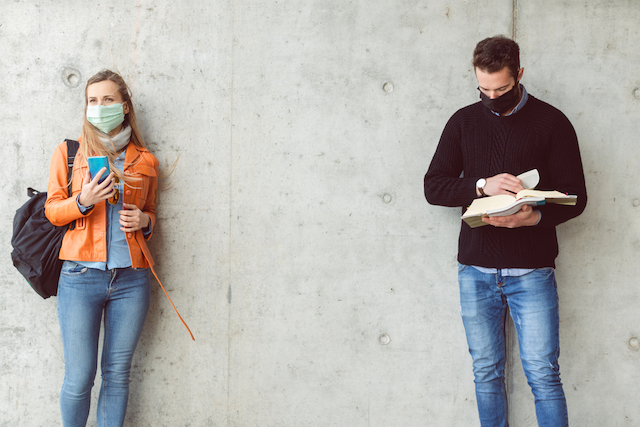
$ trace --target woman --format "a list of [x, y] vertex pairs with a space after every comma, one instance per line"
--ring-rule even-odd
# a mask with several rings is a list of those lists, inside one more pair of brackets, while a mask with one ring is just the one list
[[[100, 322], [104, 314], [104, 339], [101, 360], [102, 380], [97, 409], [98, 427], [123, 426], [129, 391], [128, 385], [133, 353], [140, 337], [149, 306], [150, 292], [149, 268], [153, 263], [146, 245], [155, 224], [155, 198], [157, 186], [158, 161], [146, 148], [138, 129], [135, 114], [128, 87], [120, 75], [105, 69], [89, 79], [85, 91], [85, 116], [79, 148], [73, 167], [72, 198], [67, 193], [67, 143], [58, 145], [51, 162], [46, 214], [52, 224], [61, 226], [75, 222], [65, 234], [59, 258], [65, 260], [59, 282], [57, 306], [65, 359], [65, 375], [60, 397], [63, 427], [85, 426], [89, 414], [91, 391], [96, 373]], [[98, 182], [104, 167], [92, 180], [86, 159], [91, 156], [108, 156], [110, 172], [104, 181]]]

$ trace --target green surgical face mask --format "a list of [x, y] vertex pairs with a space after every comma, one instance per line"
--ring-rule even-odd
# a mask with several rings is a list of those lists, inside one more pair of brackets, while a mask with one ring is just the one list
[[88, 121], [97, 128], [104, 133], [107, 134], [124, 122], [124, 116], [123, 105], [119, 103], [105, 106], [101, 105], [87, 106], [86, 116]]

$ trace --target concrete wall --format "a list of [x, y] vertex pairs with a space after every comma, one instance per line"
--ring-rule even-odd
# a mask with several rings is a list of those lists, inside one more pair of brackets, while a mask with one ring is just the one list
[[[139, 119], [148, 143], [165, 169], [180, 155], [171, 190], [160, 193], [158, 223], [152, 245], [161, 278], [197, 339], [193, 343], [155, 283], [151, 308], [134, 361], [127, 426], [474, 426], [478, 424], [470, 361], [460, 318], [455, 265], [459, 210], [429, 206], [422, 195], [422, 180], [447, 118], [461, 106], [477, 101], [476, 81], [470, 63], [472, 49], [481, 38], [496, 34], [515, 35], [521, 47], [527, 90], [566, 112], [580, 138], [590, 200], [584, 215], [558, 228], [562, 255], [557, 259], [561, 306], [561, 366], [573, 426], [639, 426], [640, 327], [638, 273], [640, 191], [637, 184], [640, 89], [640, 4], [636, 1], [541, 0], [255, 1], [35, 1], [4, 0], [0, 6], [0, 124], [5, 142], [0, 171], [0, 234], [2, 293], [0, 300], [0, 426], [59, 426], [58, 395], [63, 376], [63, 357], [54, 299], [40, 300], [9, 262], [12, 214], [26, 199], [26, 187], [46, 188], [49, 159], [57, 143], [80, 134], [85, 80], [103, 67], [120, 71], [132, 87]], [[521, 372], [514, 338], [509, 383], [513, 427], [535, 425], [534, 402]], [[88, 426], [96, 426], [94, 409]]]

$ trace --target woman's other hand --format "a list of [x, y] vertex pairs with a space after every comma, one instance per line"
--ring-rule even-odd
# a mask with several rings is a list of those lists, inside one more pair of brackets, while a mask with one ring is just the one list
[[135, 204], [131, 204], [123, 203], [124, 210], [119, 211], [120, 217], [119, 223], [123, 226], [120, 229], [126, 233], [129, 232], [134, 232], [148, 226], [150, 221], [149, 216], [140, 210]]

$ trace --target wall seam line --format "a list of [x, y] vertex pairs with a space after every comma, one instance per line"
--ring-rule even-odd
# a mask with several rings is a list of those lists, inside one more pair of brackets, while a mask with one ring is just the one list
[[518, 0], [513, 0], [512, 5], [512, 38], [515, 42], [517, 38], [518, 16]]
[[233, 158], [234, 116], [234, 85], [235, 71], [234, 67], [235, 59], [235, 1], [231, 0], [231, 62], [230, 103], [230, 141], [229, 154], [230, 158], [229, 169], [229, 223], [228, 246], [228, 284], [227, 299], [228, 303], [227, 336], [227, 383], [226, 387], [227, 391], [227, 427], [231, 426], [231, 410], [230, 406], [231, 394], [230, 390], [231, 378], [231, 363], [232, 341], [231, 337], [232, 327], [232, 304], [232, 238], [233, 216], [233, 166], [234, 162]]

